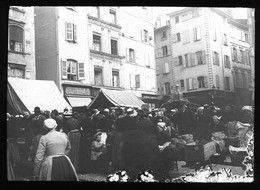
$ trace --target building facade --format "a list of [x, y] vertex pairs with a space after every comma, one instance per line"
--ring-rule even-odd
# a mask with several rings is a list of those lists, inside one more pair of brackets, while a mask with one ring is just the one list
[[11, 6], [9, 11], [8, 30], [8, 77], [13, 77], [31, 79], [36, 79], [35, 58], [35, 48], [34, 13], [34, 7], [23, 7]]
[[[73, 107], [87, 106], [90, 102], [97, 94], [100, 88], [105, 88], [119, 90], [125, 89], [134, 91], [137, 96], [143, 99], [145, 94], [156, 96], [156, 90], [154, 56], [154, 52], [153, 37], [153, 25], [133, 15], [125, 14], [121, 7], [92, 7], [35, 7], [36, 47], [37, 79], [44, 80], [54, 80], [64, 96]], [[129, 38], [128, 33], [130, 34], [129, 25], [133, 23], [138, 23], [140, 33], [142, 25], [150, 32], [149, 41], [141, 41], [141, 33], [133, 39]], [[131, 48], [136, 51], [135, 62], [131, 61], [129, 53]], [[149, 60], [149, 65], [144, 62], [144, 60]], [[139, 72], [139, 79], [137, 76]]]
[[[178, 83], [183, 94], [187, 98], [192, 102], [202, 104], [213, 102], [220, 106], [227, 103], [239, 104], [235, 87], [242, 82], [237, 83], [234, 80], [234, 73], [237, 68], [243, 68], [247, 73], [251, 66], [247, 64], [248, 60], [247, 52], [250, 44], [245, 40], [248, 35], [248, 30], [246, 26], [237, 22], [228, 15], [218, 9], [212, 8], [186, 8], [176, 12], [168, 14], [170, 18], [171, 37], [172, 61], [173, 83]], [[234, 59], [234, 54], [233, 47], [239, 51], [239, 61]], [[233, 38], [234, 29], [240, 32], [241, 39]], [[242, 88], [247, 89], [247, 85], [246, 81]]]
[[146, 103], [150, 105], [153, 108], [158, 106], [158, 100], [156, 80], [156, 67], [155, 63], [154, 42], [154, 27], [152, 19], [152, 9], [149, 7], [120, 7], [118, 10], [118, 21], [122, 27], [121, 31], [122, 33], [122, 52], [125, 58], [124, 60], [123, 79], [125, 89], [129, 89], [131, 90]]
[[36, 79], [41, 80], [53, 80], [65, 98], [71, 105], [72, 107], [76, 107], [86, 105], [90, 102], [93, 97], [91, 93], [91, 87], [89, 86], [90, 82], [88, 62], [89, 59], [88, 42], [87, 16], [85, 8], [81, 7], [35, 7], [35, 26], [36, 48]]

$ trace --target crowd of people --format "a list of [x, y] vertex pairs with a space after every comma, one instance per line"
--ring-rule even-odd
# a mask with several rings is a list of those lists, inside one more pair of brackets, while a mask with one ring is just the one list
[[[9, 165], [11, 165], [10, 171], [21, 176], [36, 176], [38, 180], [78, 180], [77, 174], [94, 173], [102, 173], [107, 174], [119, 170], [124, 170], [128, 172], [130, 176], [136, 176], [138, 172], [148, 169], [152, 170], [157, 179], [164, 178], [167, 174], [168, 165], [165, 162], [162, 151], [173, 139], [183, 135], [192, 134], [192, 141], [208, 141], [212, 140], [212, 134], [216, 132], [230, 133], [228, 126], [229, 123], [234, 121], [249, 124], [251, 131], [254, 123], [252, 106], [245, 106], [241, 108], [230, 105], [225, 106], [221, 109], [213, 105], [205, 105], [198, 108], [196, 112], [191, 111], [184, 102], [180, 101], [179, 105], [175, 109], [168, 110], [164, 108], [151, 110], [147, 104], [143, 105], [141, 109], [136, 108], [116, 107], [101, 109], [85, 109], [81, 112], [77, 111], [71, 112], [66, 108], [62, 114], [55, 110], [42, 112], [39, 107], [35, 107], [33, 115], [26, 112], [22, 115], [13, 116], [7, 113], [7, 129]], [[19, 150], [15, 149], [14, 143], [19, 145]], [[232, 144], [232, 146], [237, 147], [241, 145]], [[185, 162], [188, 165], [192, 163]], [[12, 176], [9, 171], [10, 178]]]

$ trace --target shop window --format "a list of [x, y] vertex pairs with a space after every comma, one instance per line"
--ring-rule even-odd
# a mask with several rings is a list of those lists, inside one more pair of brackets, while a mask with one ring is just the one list
[[9, 46], [10, 50], [14, 51], [15, 52], [23, 52], [24, 40], [24, 32], [23, 28], [15, 25], [10, 25], [9, 28], [10, 31], [9, 36], [10, 41], [9, 42]]

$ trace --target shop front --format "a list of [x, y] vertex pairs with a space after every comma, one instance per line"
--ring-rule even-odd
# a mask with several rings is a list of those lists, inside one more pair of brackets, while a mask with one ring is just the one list
[[93, 98], [92, 93], [92, 88], [89, 86], [81, 86], [69, 84], [63, 84], [64, 96], [73, 109], [74, 110], [80, 110], [83, 108], [88, 106], [91, 102]]
[[153, 109], [159, 107], [159, 103], [158, 96], [159, 95], [149, 94], [142, 93], [142, 98], [141, 98], [143, 102], [148, 104], [151, 109]]

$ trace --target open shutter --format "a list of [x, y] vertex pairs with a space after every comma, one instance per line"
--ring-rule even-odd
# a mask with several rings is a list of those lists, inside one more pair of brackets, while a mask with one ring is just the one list
[[193, 28], [193, 40], [196, 41], [197, 39], [197, 28]]
[[126, 61], [129, 61], [129, 55], [130, 57], [129, 52], [129, 48], [126, 48]]
[[213, 62], [214, 66], [216, 63], [216, 59], [214, 51], [212, 52]]
[[206, 54], [205, 50], [203, 51], [202, 52], [202, 60], [203, 64], [206, 64]]
[[188, 77], [186, 80], [187, 91], [188, 90], [190, 90], [189, 79]]
[[204, 76], [204, 80], [205, 88], [208, 88], [208, 81], [207, 76]]
[[139, 61], [140, 58], [140, 54], [139, 56], [140, 52], [139, 51], [135, 51], [135, 63], [139, 64], [140, 59]]
[[77, 42], [77, 29], [76, 24], [73, 24], [73, 38], [74, 42]]
[[194, 66], [195, 66], [195, 53], [191, 53], [191, 65]]
[[193, 83], [193, 89], [197, 89], [197, 79], [195, 78], [192, 79]]
[[61, 59], [62, 73], [62, 79], [67, 79], [67, 63], [66, 59]]
[[67, 30], [68, 24], [69, 23], [65, 22], [65, 40], [68, 40], [68, 35]]
[[234, 60], [234, 56], [233, 47], [231, 47], [231, 56], [233, 62]]
[[197, 27], [196, 30], [197, 40], [201, 40], [201, 27]]
[[190, 68], [192, 65], [192, 53], [189, 53], [188, 56], [188, 64]]
[[169, 44], [167, 47], [167, 55], [171, 55], [171, 49]]
[[141, 41], [144, 41], [143, 34], [144, 34], [143, 30], [139, 31], [141, 32]]
[[85, 79], [84, 65], [84, 62], [79, 62], [78, 65], [78, 79], [80, 80]]

